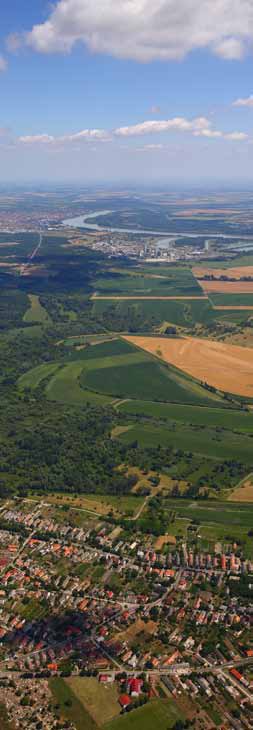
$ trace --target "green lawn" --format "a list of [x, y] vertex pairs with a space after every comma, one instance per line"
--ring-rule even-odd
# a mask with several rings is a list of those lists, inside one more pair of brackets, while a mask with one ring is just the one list
[[38, 322], [43, 324], [47, 324], [51, 321], [49, 316], [45, 308], [40, 304], [39, 296], [31, 294], [28, 295], [30, 301], [30, 305], [29, 309], [25, 313], [23, 319], [26, 323], [34, 322]]
[[[59, 712], [61, 716], [74, 723], [76, 730], [96, 730], [97, 726], [96, 724], [89, 714], [85, 709], [83, 705], [72, 691], [71, 689], [62, 678], [54, 678], [49, 681], [49, 686], [51, 690], [55, 703], [60, 705]], [[66, 703], [71, 703], [71, 706], [67, 706]]]
[[159, 403], [151, 401], [131, 400], [119, 405], [119, 410], [125, 413], [141, 415], [159, 420], [176, 421], [182, 422], [188, 424], [208, 426], [222, 428], [244, 432], [252, 433], [253, 429], [253, 414], [250, 412], [245, 412], [238, 410], [201, 406], [196, 406], [177, 404]]
[[152, 700], [146, 705], [122, 716], [103, 727], [107, 730], [168, 730], [168, 728], [172, 728], [176, 721], [182, 718], [182, 715], [173, 700]]

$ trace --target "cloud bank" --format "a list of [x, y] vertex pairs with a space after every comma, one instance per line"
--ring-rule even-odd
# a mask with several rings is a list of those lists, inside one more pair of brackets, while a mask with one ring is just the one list
[[[118, 139], [138, 138], [139, 137], [158, 134], [175, 132], [180, 133], [187, 133], [195, 137], [203, 137], [213, 139], [224, 139], [238, 141], [243, 141], [248, 139], [248, 135], [244, 132], [240, 131], [224, 132], [213, 128], [209, 119], [203, 116], [190, 120], [184, 117], [176, 117], [165, 120], [147, 120], [137, 124], [119, 127], [110, 131], [103, 129], [85, 129], [75, 133], [58, 136], [50, 135], [46, 133], [33, 135], [25, 135], [17, 138], [18, 143], [26, 145], [38, 144], [47, 145], [62, 145], [80, 142], [109, 142]], [[156, 144], [151, 146], [154, 148], [160, 146]]]
[[132, 59], [142, 62], [155, 60], [180, 59], [192, 51], [199, 49], [205, 49], [226, 60], [240, 59], [248, 52], [253, 52], [253, 0], [182, 0], [140, 0], [58, 0], [46, 22], [34, 26], [26, 35], [26, 42], [35, 50], [44, 53], [69, 53], [76, 43], [81, 42], [92, 52], [109, 54], [118, 58]]

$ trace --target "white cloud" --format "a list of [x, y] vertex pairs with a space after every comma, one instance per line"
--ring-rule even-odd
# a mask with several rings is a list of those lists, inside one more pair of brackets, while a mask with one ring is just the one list
[[238, 107], [253, 107], [253, 95], [248, 96], [250, 97], [244, 98], [240, 98], [236, 100], [233, 102], [233, 106]]
[[117, 57], [134, 59], [143, 62], [159, 59], [179, 59], [195, 49], [206, 49], [225, 59], [240, 59], [249, 50], [253, 51], [253, 0], [154, 0], [76, 0], [57, 0], [46, 22], [36, 25], [26, 35], [26, 42], [37, 51], [44, 53], [56, 52], [69, 53], [76, 43], [81, 41], [93, 52], [110, 54]]
[[1, 55], [0, 56], [0, 72], [4, 72], [7, 68], [8, 64], [6, 59]]
[[116, 136], [125, 137], [138, 136], [148, 134], [158, 133], [172, 131], [177, 131], [188, 132], [200, 130], [203, 128], [208, 128], [210, 123], [209, 120], [204, 117], [199, 117], [193, 120], [189, 120], [183, 117], [176, 117], [168, 120], [148, 120], [138, 124], [117, 128], [113, 131]]
[[235, 132], [228, 133], [223, 135], [225, 139], [227, 139], [237, 141], [244, 141], [248, 139], [248, 135], [246, 133], [234, 131]]
[[53, 143], [56, 139], [52, 136], [47, 134], [41, 134], [39, 135], [32, 135], [22, 136], [18, 138], [18, 142], [25, 144], [49, 144]]
[[107, 141], [109, 138], [109, 134], [106, 130], [100, 129], [85, 129], [75, 134], [67, 135], [58, 138], [59, 141], [63, 142], [67, 141], [71, 142], [80, 140], [94, 140]]
[[109, 140], [109, 134], [105, 130], [99, 129], [86, 129], [76, 133], [60, 136], [54, 136], [46, 134], [20, 136], [17, 141], [23, 144], [49, 144], [60, 145], [68, 143], [73, 143], [84, 140], [85, 141], [92, 141], [96, 140], [105, 141]]
[[238, 60], [242, 59], [245, 54], [246, 47], [245, 44], [245, 39], [240, 39], [232, 37], [230, 38], [226, 38], [220, 42], [217, 43], [215, 47], [215, 54], [226, 60]]
[[[117, 128], [111, 131], [103, 129], [85, 129], [75, 133], [56, 136], [50, 135], [46, 133], [34, 135], [27, 135], [18, 137], [17, 140], [20, 144], [29, 145], [38, 144], [60, 146], [84, 142], [88, 143], [101, 142], [109, 142], [118, 139], [127, 139], [133, 137], [141, 137], [147, 135], [175, 132], [192, 134], [195, 137], [231, 139], [229, 140], [242, 141], [248, 139], [248, 135], [240, 131], [224, 132], [219, 130], [213, 129], [210, 121], [205, 117], [199, 117], [189, 120], [183, 117], [176, 117], [168, 120], [149, 120], [136, 124]], [[160, 149], [164, 148], [162, 144], [160, 142], [148, 144], [138, 149], [138, 151]]]

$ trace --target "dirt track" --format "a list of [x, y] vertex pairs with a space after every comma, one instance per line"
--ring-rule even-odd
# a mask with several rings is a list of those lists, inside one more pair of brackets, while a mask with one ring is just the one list
[[253, 306], [249, 305], [231, 305], [229, 306], [213, 306], [213, 309], [216, 310], [220, 311], [227, 310], [243, 310], [241, 311], [253, 310]]
[[99, 300], [117, 300], [121, 301], [122, 300], [172, 300], [170, 301], [177, 300], [199, 300], [203, 301], [209, 298], [206, 296], [162, 296], [164, 297], [158, 296], [140, 296], [136, 295], [128, 296], [100, 296], [92, 295], [91, 299], [94, 301]]
[[150, 337], [127, 336], [125, 339], [184, 371], [198, 380], [206, 382], [217, 389], [246, 397], [253, 397], [253, 349], [197, 338], [169, 339]]

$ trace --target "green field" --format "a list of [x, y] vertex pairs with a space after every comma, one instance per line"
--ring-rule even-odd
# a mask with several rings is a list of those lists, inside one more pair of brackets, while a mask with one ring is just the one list
[[133, 332], [151, 331], [154, 327], [159, 325], [164, 321], [174, 325], [187, 328], [191, 328], [196, 324], [207, 325], [217, 321], [225, 321], [232, 322], [241, 321], [246, 313], [233, 311], [223, 313], [213, 310], [211, 302], [208, 300], [199, 301], [189, 300], [182, 301], [178, 300], [173, 301], [165, 300], [144, 300], [142, 301], [134, 299], [130, 301], [102, 300], [93, 301], [93, 310], [94, 316], [99, 316], [105, 319], [106, 323], [116, 330], [120, 326], [120, 331], [131, 331], [129, 326], [134, 326]]
[[29, 308], [24, 315], [23, 320], [27, 323], [31, 323], [35, 322], [43, 324], [47, 324], [50, 322], [50, 318], [45, 308], [41, 305], [40, 301], [39, 296], [33, 294], [29, 294], [30, 307]]
[[[210, 294], [209, 296], [211, 303], [215, 306], [232, 306], [236, 307], [241, 306], [246, 306], [253, 307], [253, 294], [225, 294], [219, 293], [221, 294]], [[220, 315], [219, 311], [218, 315]], [[217, 311], [216, 314], [217, 315]]]
[[[253, 504], [232, 504], [229, 502], [217, 502], [210, 500], [206, 502], [175, 499], [168, 498], [166, 501], [166, 506], [168, 510], [175, 510], [178, 517], [190, 519], [188, 520], [196, 519], [205, 524], [219, 525], [228, 532], [230, 527], [238, 526], [239, 528], [250, 529], [253, 524]], [[252, 539], [252, 551], [253, 549], [253, 537]]]
[[[72, 691], [71, 689], [63, 679], [58, 677], [50, 680], [49, 682], [49, 686], [56, 704], [59, 704], [59, 710], [60, 716], [65, 718], [68, 720], [73, 722], [77, 730], [96, 730], [97, 725], [85, 709], [83, 705]], [[67, 707], [66, 702], [71, 704], [71, 706]]]
[[[87, 346], [83, 349], [69, 353], [69, 359], [83, 359], [87, 361], [96, 359], [97, 360], [104, 358], [106, 358], [109, 363], [108, 358], [112, 358], [116, 356], [132, 355], [137, 353], [135, 346], [123, 339], [115, 338], [104, 342], [93, 345]], [[120, 363], [120, 359], [116, 361]]]
[[67, 680], [67, 684], [71, 689], [77, 698], [84, 706], [93, 719], [98, 725], [100, 727], [106, 723], [108, 723], [120, 714], [120, 706], [118, 701], [119, 693], [117, 686], [115, 683], [106, 686], [96, 678], [90, 677], [72, 677]]
[[119, 368], [117, 364], [113, 366], [101, 369], [97, 368], [87, 371], [85, 368], [81, 373], [80, 384], [89, 389], [120, 398], [130, 397], [147, 399], [152, 386], [153, 397], [162, 400], [191, 403], [208, 402], [208, 395], [206, 391], [189, 379], [180, 374], [174, 373], [172, 368], [164, 366], [150, 358], [139, 362], [126, 364]]
[[51, 379], [46, 388], [46, 395], [51, 400], [65, 403], [81, 405], [88, 402], [92, 402], [103, 405], [110, 403], [111, 399], [106, 396], [94, 393], [91, 393], [87, 390], [82, 390], [79, 384], [79, 378], [83, 369], [83, 363], [78, 361], [70, 364], [60, 369]]
[[119, 718], [104, 726], [105, 730], [167, 730], [173, 726], [178, 719], [182, 719], [182, 715], [173, 700], [151, 700], [148, 704], [129, 713]]
[[[227, 269], [232, 267], [245, 266], [253, 266], [253, 253], [249, 252], [248, 254], [246, 253], [239, 254], [235, 258], [231, 259], [221, 260], [208, 260], [208, 268], [219, 269]], [[196, 265], [196, 262], [193, 263]], [[252, 246], [253, 249], [253, 243]]]
[[46, 392], [48, 398], [56, 401], [81, 405], [91, 400], [95, 403], [106, 404], [117, 398], [129, 397], [147, 400], [150, 395], [151, 386], [153, 396], [156, 400], [208, 405], [223, 405], [223, 400], [218, 396], [207, 391], [199, 383], [175, 368], [161, 363], [158, 359], [120, 339], [115, 339], [111, 341], [88, 347], [80, 351], [70, 351], [66, 357], [57, 363], [50, 363], [38, 366], [21, 376], [18, 383], [20, 388], [36, 388], [47, 379]]
[[252, 441], [251, 437], [245, 434], [236, 434], [231, 431], [223, 431], [217, 433], [216, 429], [206, 428], [199, 426], [192, 427], [176, 422], [169, 427], [143, 423], [136, 425], [130, 425], [128, 430], [119, 435], [119, 439], [124, 443], [128, 444], [137, 441], [141, 447], [163, 446], [204, 455], [210, 458], [219, 460], [234, 459], [250, 466], [253, 466]]
[[187, 424], [208, 426], [222, 428], [232, 431], [234, 430], [247, 433], [252, 433], [253, 429], [253, 414], [250, 412], [245, 412], [238, 410], [215, 408], [216, 407], [197, 406], [151, 402], [139, 400], [130, 400], [118, 405], [118, 409], [122, 412], [128, 414], [134, 414], [157, 420], [174, 421], [178, 421]]
[[149, 270], [147, 266], [144, 271], [140, 268], [135, 270], [131, 269], [126, 273], [121, 273], [115, 272], [110, 278], [107, 273], [105, 277], [101, 277], [93, 282], [97, 295], [140, 296], [204, 296], [201, 288], [189, 268], [166, 268], [166, 270]]
[[22, 389], [29, 388], [34, 389], [38, 387], [41, 383], [51, 375], [55, 373], [55, 371], [59, 369], [59, 363], [51, 363], [47, 364], [43, 364], [38, 366], [28, 371], [28, 372], [21, 376], [18, 382], [20, 388]]

